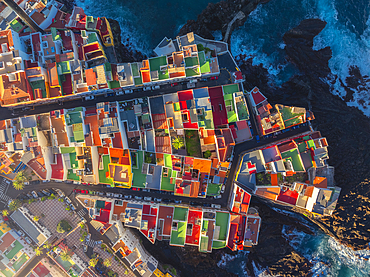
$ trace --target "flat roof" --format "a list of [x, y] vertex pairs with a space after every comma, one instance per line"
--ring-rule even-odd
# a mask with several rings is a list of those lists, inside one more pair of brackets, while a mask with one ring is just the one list
[[42, 245], [47, 239], [47, 238], [44, 234], [40, 233], [38, 229], [35, 226], [23, 213], [18, 210], [11, 215], [11, 218], [30, 236], [32, 240], [36, 242], [38, 245]]

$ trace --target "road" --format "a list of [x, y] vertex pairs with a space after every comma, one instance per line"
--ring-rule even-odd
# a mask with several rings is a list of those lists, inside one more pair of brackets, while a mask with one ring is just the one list
[[7, 6], [9, 6], [13, 11], [17, 13], [20, 18], [32, 29], [36, 32], [41, 32], [43, 35], [44, 31], [44, 30], [39, 27], [28, 15], [23, 9], [19, 7], [15, 1], [11, 0], [3, 0]]

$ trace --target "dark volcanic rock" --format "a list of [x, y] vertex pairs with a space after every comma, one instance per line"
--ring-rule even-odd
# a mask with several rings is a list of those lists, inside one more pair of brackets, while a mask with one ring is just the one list
[[312, 264], [305, 258], [301, 256], [297, 253], [293, 251], [280, 260], [275, 264], [271, 266], [270, 265], [270, 270], [274, 275], [281, 276], [293, 277], [298, 276], [312, 276], [312, 273], [309, 272], [312, 266]]
[[[360, 111], [356, 108], [347, 106], [345, 102], [330, 92], [329, 84], [322, 79], [327, 75], [335, 80], [336, 76], [330, 76], [330, 70], [328, 65], [330, 49], [326, 48], [318, 51], [312, 50], [312, 41], [314, 36], [318, 34], [325, 25], [320, 19], [303, 20], [300, 25], [288, 32], [284, 37], [288, 59], [298, 67], [302, 74], [294, 76], [280, 88], [273, 88], [263, 91], [272, 103], [281, 103], [309, 108], [314, 112], [316, 119], [312, 122], [315, 129], [320, 130], [323, 136], [327, 137], [329, 145], [330, 165], [335, 166], [335, 176], [336, 184], [343, 189], [336, 209], [332, 217], [324, 218], [320, 220], [341, 242], [355, 249], [368, 248], [370, 224], [369, 220], [370, 210], [369, 187], [370, 173], [367, 167], [370, 161], [370, 152], [366, 150], [370, 148], [370, 120]], [[361, 77], [357, 71], [353, 68], [349, 86], [358, 87], [368, 76]], [[254, 84], [246, 84], [247, 89], [252, 88]]]
[[[147, 240], [139, 231], [135, 230], [136, 235], [142, 237], [142, 243], [145, 249], [159, 261], [161, 265], [169, 264], [176, 268], [178, 276], [185, 276], [183, 277], [191, 276], [214, 277], [221, 277], [228, 276], [232, 277], [236, 275], [230, 273], [225, 270], [218, 267], [217, 264], [225, 250], [214, 250], [209, 254], [199, 252], [197, 247], [192, 246], [178, 247], [169, 246], [169, 241], [156, 241], [154, 245]], [[229, 251], [233, 255], [237, 254]]]
[[112, 32], [114, 39], [114, 47], [118, 63], [129, 62], [141, 61], [146, 58], [147, 58], [146, 55], [145, 55], [138, 51], [134, 49], [131, 43], [127, 37], [126, 41], [122, 42], [121, 33], [121, 29], [119, 24], [117, 20], [112, 19], [108, 19]]
[[[202, 13], [198, 15], [197, 20], [188, 20], [186, 24], [182, 27], [179, 33], [180, 36], [188, 33], [189, 32], [193, 32], [205, 38], [210, 39], [214, 39], [212, 32], [219, 30], [221, 30], [224, 37], [227, 29], [228, 22], [229, 23], [240, 10], [247, 16], [256, 8], [258, 4], [262, 3], [266, 3], [271, 0], [227, 0], [225, 1], [221, 1], [217, 3], [209, 3], [206, 9], [202, 11]], [[243, 25], [247, 17], [242, 20], [236, 20], [233, 26], [233, 29]]]
[[[249, 275], [253, 276], [253, 263], [262, 268], [269, 268], [272, 273], [272, 268], [276, 271], [282, 263], [288, 264], [282, 270], [284, 271], [285, 275], [280, 271], [273, 274], [279, 273], [279, 276], [306, 276], [310, 274], [310, 266], [308, 262], [304, 257], [300, 257], [298, 253], [295, 253], [293, 248], [289, 243], [294, 236], [294, 232], [304, 232], [310, 234], [314, 234], [313, 231], [314, 227], [301, 215], [295, 215], [292, 211], [291, 214], [295, 216], [293, 217], [288, 216], [289, 212], [284, 213], [280, 213], [274, 210], [267, 204], [263, 201], [253, 196], [251, 206], [256, 207], [262, 219], [258, 245], [251, 248], [248, 256], [248, 260], [246, 265], [246, 269]], [[305, 274], [296, 275], [296, 268], [301, 268], [301, 272]], [[289, 235], [287, 236], [283, 236], [283, 227]], [[288, 262], [288, 257], [293, 257], [295, 258]]]

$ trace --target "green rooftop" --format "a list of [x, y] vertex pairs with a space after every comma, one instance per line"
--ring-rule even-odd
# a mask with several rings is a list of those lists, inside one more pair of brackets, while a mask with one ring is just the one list
[[75, 181], [79, 181], [81, 180], [79, 176], [75, 173], [74, 174], [72, 169], [68, 169], [67, 178], [68, 180]]
[[214, 240], [212, 244], [212, 248], [214, 249], [218, 249], [225, 248], [226, 246], [226, 241], [220, 241]]
[[26, 263], [29, 258], [24, 252], [23, 255], [13, 264], [13, 268], [16, 270], [14, 271], [18, 271], [23, 265], [24, 264]]
[[298, 152], [298, 149], [293, 149], [280, 154], [284, 160], [286, 158], [291, 160], [293, 167], [295, 171], [305, 171], [304, 168], [303, 163]]
[[61, 154], [70, 153], [74, 153], [76, 152], [75, 147], [60, 147], [60, 150]]
[[202, 74], [209, 73], [210, 73], [211, 69], [210, 68], [210, 64], [208, 59], [207, 61], [205, 55], [204, 51], [198, 53], [199, 58], [200, 68]]
[[200, 75], [200, 73], [199, 68], [195, 68], [197, 69], [185, 69], [186, 77], [190, 77]]
[[216, 226], [219, 226], [219, 237], [217, 238], [215, 237], [214, 239], [222, 240], [226, 240], [227, 231], [228, 227], [229, 217], [229, 213], [221, 212], [216, 212]]
[[220, 194], [220, 192], [222, 184], [215, 184], [209, 183], [207, 186], [207, 196], [215, 196]]
[[171, 235], [170, 244], [174, 245], [178, 245], [182, 246], [185, 244], [186, 230], [186, 222], [178, 222], [177, 225], [177, 231], [172, 230], [171, 233]]
[[41, 90], [42, 96], [42, 98], [46, 98], [47, 96], [46, 89], [45, 80], [41, 79], [43, 80], [38, 80], [30, 82], [29, 83], [33, 91], [33, 92], [35, 99], [37, 98], [35, 92], [36, 88], [37, 89]]
[[14, 242], [14, 247], [5, 255], [9, 260], [13, 259], [14, 256], [22, 249], [23, 249], [23, 247], [21, 243], [17, 240], [15, 241]]
[[201, 252], [207, 252], [208, 248], [208, 242], [209, 238], [207, 237], [202, 236], [200, 241], [200, 245], [199, 250]]
[[60, 35], [59, 36], [57, 29], [53, 27], [51, 29], [52, 38], [54, 42], [62, 39]]
[[185, 63], [185, 67], [190, 67], [194, 66], [199, 65], [199, 62], [198, 57], [187, 57], [185, 58], [184, 59]]
[[80, 111], [69, 111], [71, 112], [67, 112], [65, 117], [66, 121], [65, 119], [67, 125], [70, 125], [82, 123], [82, 115]]
[[168, 177], [165, 177], [163, 171], [162, 173], [161, 186], [161, 190], [170, 191], [174, 191], [175, 185], [174, 183], [171, 183], [172, 169], [166, 167], [168, 171], [167, 176]]
[[224, 85], [222, 86], [224, 95], [231, 94], [235, 93], [240, 91], [239, 88], [238, 84], [231, 84], [229, 85]]
[[10, 269], [6, 268], [3, 270], [1, 270], [1, 273], [5, 275], [6, 277], [10, 277], [14, 275], [14, 274]]
[[141, 76], [139, 77], [134, 77], [134, 81], [135, 85], [142, 85], [143, 84], [142, 81]]
[[66, 74], [70, 74], [71, 72], [70, 65], [69, 61], [64, 61], [62, 62], [58, 62], [56, 63], [57, 69], [57, 71], [59, 75]]
[[174, 220], [186, 221], [187, 220], [188, 208], [185, 208], [175, 207], [173, 219]]
[[87, 40], [88, 40], [87, 44], [94, 43], [94, 42], [98, 42], [97, 34], [93, 32], [91, 33], [89, 33], [88, 36]]
[[99, 170], [99, 183], [108, 184], [113, 184], [112, 179], [107, 177], [106, 174], [107, 173], [109, 172], [109, 168], [108, 164], [110, 163], [110, 159], [109, 155], [104, 155], [102, 156], [103, 164], [103, 170]]
[[14, 19], [10, 24], [10, 26], [14, 31], [18, 33], [23, 27], [23, 25], [16, 19]]
[[134, 187], [141, 188], [145, 188], [146, 184], [146, 174], [143, 174], [142, 172], [143, 158], [143, 151], [139, 151], [136, 153], [137, 161], [137, 168], [133, 168], [132, 166], [133, 177], [132, 186]]
[[131, 66], [133, 77], [137, 77], [140, 76], [138, 68], [138, 64], [136, 63], [132, 63]]

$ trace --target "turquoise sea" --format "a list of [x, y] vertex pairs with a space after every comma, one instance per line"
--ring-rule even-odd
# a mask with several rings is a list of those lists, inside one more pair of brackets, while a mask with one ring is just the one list
[[[285, 32], [299, 24], [303, 19], [312, 18], [319, 18], [327, 22], [327, 27], [314, 39], [314, 49], [320, 49], [330, 45], [333, 55], [329, 63], [333, 76], [328, 76], [328, 83], [334, 75], [339, 77], [334, 84], [330, 84], [332, 93], [342, 96], [346, 94], [340, 83], [339, 78], [345, 83], [345, 79], [349, 74], [349, 66], [358, 66], [362, 75], [370, 75], [370, 0], [271, 0], [268, 4], [258, 6], [248, 18], [243, 27], [233, 32], [231, 39], [231, 52], [235, 55], [244, 54], [253, 59], [253, 64], [261, 64], [268, 69], [272, 82], [279, 86], [299, 71], [285, 60], [285, 46], [282, 38]], [[171, 0], [156, 0], [126, 1], [120, 0], [102, 1], [86, 0], [83, 2], [77, 1], [77, 5], [84, 7], [86, 13], [95, 16], [104, 16], [118, 20], [121, 26], [123, 40], [129, 39], [135, 48], [149, 55], [163, 37], [173, 38], [188, 19], [196, 19], [198, 14], [208, 5], [209, 0], [191, 0], [185, 1]], [[290, 236], [292, 246], [314, 264], [313, 272], [315, 276], [370, 276], [370, 261], [361, 258], [370, 256], [369, 252], [360, 251], [356, 253], [316, 229], [316, 235], [308, 235], [304, 233], [295, 232], [287, 234], [283, 233], [286, 237]], [[244, 270], [245, 262], [248, 258], [248, 252], [239, 252], [236, 258], [232, 259], [226, 255], [219, 265], [241, 276], [247, 276]], [[354, 101], [347, 104], [359, 107], [366, 115], [370, 116], [370, 108], [358, 105], [358, 101], [362, 100], [370, 104], [370, 94], [358, 91], [354, 95]], [[255, 272], [260, 276], [267, 276], [261, 273], [265, 270], [256, 265]], [[220, 32], [215, 32], [215, 38], [221, 39]]]

